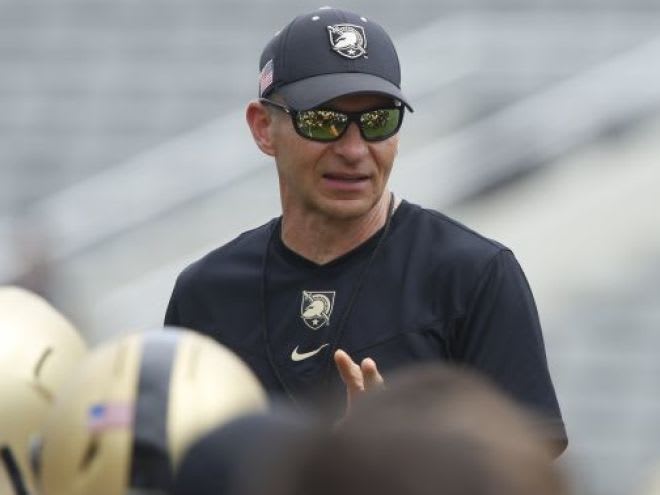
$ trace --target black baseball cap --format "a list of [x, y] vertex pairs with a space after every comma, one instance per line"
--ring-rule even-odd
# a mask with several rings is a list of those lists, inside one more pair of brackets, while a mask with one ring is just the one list
[[414, 111], [400, 90], [401, 75], [398, 57], [391, 38], [381, 26], [369, 18], [348, 11], [325, 7], [297, 17], [276, 34], [263, 50], [260, 58], [259, 97], [267, 97], [275, 91], [282, 95], [289, 106], [297, 110], [311, 109], [338, 97], [351, 94], [372, 93], [385, 95], [401, 101], [410, 111]]

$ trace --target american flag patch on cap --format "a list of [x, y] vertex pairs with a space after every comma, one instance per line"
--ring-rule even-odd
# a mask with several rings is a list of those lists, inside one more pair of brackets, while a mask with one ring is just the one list
[[88, 410], [87, 422], [88, 430], [92, 432], [98, 432], [110, 429], [115, 429], [128, 427], [133, 423], [134, 409], [133, 404], [121, 403], [104, 403], [92, 405]]
[[260, 96], [263, 96], [265, 92], [273, 82], [273, 76], [274, 78], [273, 69], [273, 61], [271, 58], [264, 66], [261, 71], [259, 81], [259, 86]]

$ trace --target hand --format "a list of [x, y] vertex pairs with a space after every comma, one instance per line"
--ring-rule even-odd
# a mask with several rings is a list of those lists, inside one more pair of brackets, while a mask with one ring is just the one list
[[334, 355], [334, 360], [338, 371], [346, 387], [347, 395], [347, 401], [346, 414], [349, 414], [353, 402], [364, 392], [375, 389], [380, 389], [384, 387], [384, 381], [377, 368], [375, 361], [370, 358], [364, 358], [358, 366], [345, 351], [338, 349]]

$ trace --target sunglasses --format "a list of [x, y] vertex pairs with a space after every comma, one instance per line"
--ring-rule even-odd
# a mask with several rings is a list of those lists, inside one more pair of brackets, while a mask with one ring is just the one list
[[299, 111], [265, 98], [261, 98], [260, 102], [278, 109], [290, 115], [295, 129], [300, 136], [314, 141], [327, 142], [336, 141], [342, 137], [352, 121], [356, 123], [364, 140], [372, 142], [385, 140], [397, 133], [401, 126], [405, 107], [399, 104], [394, 104], [390, 107], [382, 107], [360, 112], [343, 112], [331, 109], [323, 108]]

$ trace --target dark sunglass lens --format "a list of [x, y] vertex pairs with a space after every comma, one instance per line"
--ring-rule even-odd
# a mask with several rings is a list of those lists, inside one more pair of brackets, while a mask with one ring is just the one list
[[402, 109], [396, 108], [390, 109], [379, 109], [364, 113], [361, 117], [361, 128], [366, 139], [382, 139], [390, 136], [397, 130]]
[[310, 110], [297, 113], [296, 122], [299, 131], [305, 136], [312, 139], [324, 141], [331, 141], [337, 139], [342, 133], [347, 125], [348, 119], [346, 115], [339, 112], [328, 110]]

